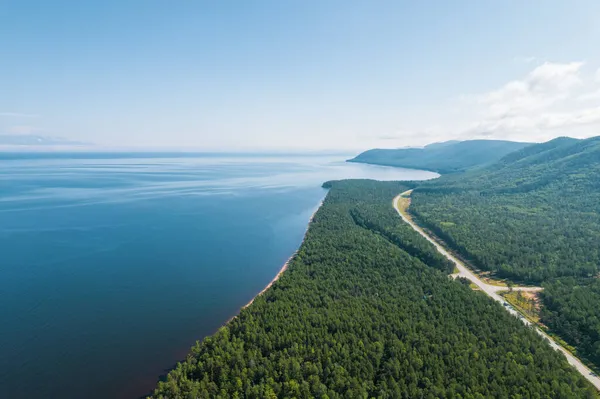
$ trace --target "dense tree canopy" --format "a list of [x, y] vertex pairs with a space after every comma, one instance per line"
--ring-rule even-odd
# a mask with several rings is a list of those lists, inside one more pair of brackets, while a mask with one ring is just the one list
[[544, 283], [547, 288], [542, 297], [543, 301], [542, 321], [578, 349], [578, 353], [600, 365], [600, 326], [598, 322], [600, 299], [596, 277], [600, 268], [600, 137], [583, 140], [561, 138], [545, 143], [524, 148], [503, 158], [500, 162], [487, 168], [445, 177], [422, 185], [414, 191], [411, 210], [420, 222], [427, 226], [477, 267], [514, 280], [539, 284]]
[[567, 341], [576, 347], [579, 354], [595, 364], [600, 366], [600, 280], [594, 279], [589, 282], [582, 283], [572, 279], [566, 279], [546, 284], [542, 294], [545, 306], [540, 310], [543, 322]]
[[402, 223], [391, 206], [392, 197], [409, 188], [393, 182], [344, 181], [329, 183], [330, 192], [311, 224], [303, 243], [288, 269], [274, 285], [213, 336], [195, 345], [185, 361], [179, 364], [156, 389], [153, 398], [498, 398], [577, 398], [596, 397], [596, 390], [537, 334], [484, 295], [448, 278], [448, 265], [423, 238]]
[[451, 176], [423, 185], [414, 192], [411, 210], [421, 222], [432, 229], [479, 268], [496, 272], [502, 277], [536, 283], [562, 276], [588, 277], [597, 273], [600, 263], [600, 169], [600, 138], [577, 141], [560, 139], [521, 150], [497, 164], [483, 170]]

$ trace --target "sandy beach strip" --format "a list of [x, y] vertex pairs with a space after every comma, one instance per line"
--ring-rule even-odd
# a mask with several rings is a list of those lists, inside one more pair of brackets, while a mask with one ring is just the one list
[[[296, 250], [285, 263], [273, 279], [266, 285], [264, 289], [254, 296], [247, 304], [243, 306], [240, 310], [244, 309], [250, 306], [254, 301], [258, 297], [267, 291], [281, 276], [288, 268], [290, 263], [298, 253], [298, 250]], [[305, 238], [309, 228], [316, 214], [323, 204], [323, 201], [321, 201], [318, 206], [309, 219], [304, 235], [304, 237], [300, 246], [303, 244]], [[227, 324], [237, 317], [237, 314], [228, 320], [225, 324]]]

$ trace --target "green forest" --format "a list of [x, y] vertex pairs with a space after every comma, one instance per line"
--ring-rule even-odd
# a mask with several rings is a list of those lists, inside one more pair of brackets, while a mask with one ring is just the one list
[[541, 316], [544, 323], [568, 342], [577, 348], [579, 353], [585, 358], [600, 366], [600, 280], [594, 279], [587, 283], [582, 284], [574, 279], [562, 279], [545, 284], [542, 295], [544, 306], [541, 311]]
[[463, 398], [596, 398], [596, 390], [533, 330], [505, 311], [500, 304], [448, 277], [449, 265], [428, 242], [401, 221], [391, 205], [392, 197], [413, 186], [392, 182], [352, 180], [326, 183], [329, 193], [310, 225], [304, 241], [288, 269], [274, 285], [215, 334], [196, 344], [188, 356], [158, 384], [152, 398]]
[[423, 183], [413, 192], [410, 210], [419, 222], [431, 230], [476, 267], [517, 282], [543, 285], [541, 321], [577, 349], [577, 355], [589, 359], [600, 367], [600, 298], [597, 280], [600, 267], [600, 137], [583, 140], [560, 138], [541, 144], [529, 146], [508, 155], [495, 164], [485, 168], [445, 176], [434, 181]]

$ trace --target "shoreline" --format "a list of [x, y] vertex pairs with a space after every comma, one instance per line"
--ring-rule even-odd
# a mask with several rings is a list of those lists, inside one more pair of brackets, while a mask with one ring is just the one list
[[308, 220], [307, 226], [302, 240], [298, 248], [287, 260], [272, 280], [246, 304], [240, 308], [240, 312], [233, 316], [224, 323], [222, 327], [228, 324], [237, 317], [242, 310], [247, 308], [261, 295], [265, 293], [268, 289], [272, 287], [275, 282], [279, 280], [283, 273], [288, 269], [290, 262], [294, 259], [304, 242], [306, 235], [315, 216], [318, 211], [324, 203], [324, 198], [319, 204]]
[[[275, 276], [260, 292], [253, 296], [250, 301], [239, 309], [239, 311], [225, 322], [212, 333], [205, 336], [198, 340], [197, 342], [201, 342], [206, 338], [214, 335], [222, 328], [227, 326], [232, 321], [239, 316], [240, 312], [250, 306], [256, 298], [265, 293], [281, 276], [288, 268], [290, 263], [294, 258], [303, 244], [310, 226], [313, 221], [316, 214], [324, 203], [325, 198], [322, 199], [315, 210], [310, 217], [306, 226], [303, 238], [299, 246], [283, 265]], [[153, 391], [152, 387], [150, 393], [142, 395], [139, 399], [146, 398], [151, 398], [154, 391]], [[191, 352], [191, 347], [188, 346], [183, 356], [179, 357], [184, 359]], [[175, 369], [176, 365], [179, 361], [175, 365], [168, 369], [164, 374], [159, 377], [167, 376], [171, 370]], [[152, 386], [156, 388], [156, 380]]]

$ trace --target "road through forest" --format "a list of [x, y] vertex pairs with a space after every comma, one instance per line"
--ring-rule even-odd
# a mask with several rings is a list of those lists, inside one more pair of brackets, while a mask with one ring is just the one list
[[[460, 260], [455, 257], [413, 221], [411, 217], [408, 213], [403, 211], [399, 205], [399, 199], [409, 197], [412, 190], [409, 190], [400, 194], [393, 199], [393, 207], [405, 222], [407, 223], [422, 236], [434, 245], [437, 250], [448, 259], [454, 263], [459, 271], [458, 276], [466, 278], [476, 285], [480, 290], [493, 299], [504, 305], [505, 301], [498, 293], [500, 291], [507, 291], [508, 287], [497, 286], [485, 283], [476, 275]], [[600, 391], [600, 378], [597, 376], [577, 358], [557, 343], [549, 336], [536, 326], [533, 326], [538, 333], [547, 340], [550, 346], [564, 354], [568, 362]], [[504, 306], [507, 311], [517, 317], [526, 325], [531, 326], [534, 325], [517, 311], [513, 308]], [[541, 287], [513, 287], [513, 291], [540, 291]]]

